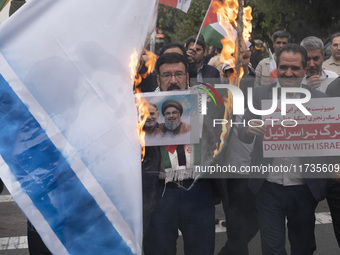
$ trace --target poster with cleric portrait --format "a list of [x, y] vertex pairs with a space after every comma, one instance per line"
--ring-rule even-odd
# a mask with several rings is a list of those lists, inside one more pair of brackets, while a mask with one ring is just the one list
[[200, 132], [199, 117], [198, 96], [196, 92], [190, 91], [172, 91], [170, 92], [156, 92], [144, 93], [143, 96], [146, 101], [146, 106], [150, 115], [146, 117], [146, 120], [143, 129], [145, 132], [145, 146], [169, 145], [192, 144], [199, 143], [199, 136]]

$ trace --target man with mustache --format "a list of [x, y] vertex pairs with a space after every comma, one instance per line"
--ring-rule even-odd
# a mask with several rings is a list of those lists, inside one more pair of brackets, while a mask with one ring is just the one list
[[330, 47], [331, 53], [332, 54], [330, 58], [323, 63], [323, 68], [324, 68], [328, 70], [336, 72], [339, 76], [340, 74], [340, 33], [336, 33], [331, 36], [331, 43]]
[[[260, 124], [259, 120], [252, 119], [261, 119], [261, 116], [255, 115], [248, 108], [245, 112], [244, 119], [250, 122], [248, 127], [242, 127], [238, 130], [241, 141], [251, 144], [255, 139], [254, 148], [251, 154], [251, 165], [254, 166], [268, 165], [273, 166], [303, 166], [303, 172], [284, 172], [280, 171], [261, 174], [262, 173], [250, 173], [249, 180], [249, 187], [256, 196], [256, 202], [261, 238], [262, 255], [279, 254], [287, 254], [285, 248], [286, 230], [285, 221], [287, 218], [288, 236], [291, 247], [291, 254], [312, 254], [316, 250], [316, 246], [314, 233], [315, 221], [315, 209], [319, 201], [325, 198], [327, 179], [308, 178], [311, 174], [307, 171], [306, 164], [315, 164], [324, 162], [324, 158], [320, 157], [287, 157], [265, 158], [263, 155], [263, 146], [262, 137], [266, 130], [266, 126]], [[278, 83], [262, 86], [254, 90], [253, 101], [254, 109], [261, 109], [261, 101], [265, 99], [272, 99], [273, 88], [289, 87], [294, 88], [303, 88], [309, 90], [312, 98], [325, 97], [325, 94], [309, 86], [301, 85], [301, 82], [305, 76], [307, 65], [307, 52], [302, 46], [295, 44], [288, 44], [278, 50], [276, 59]], [[287, 98], [298, 99], [301, 95], [298, 93], [287, 93]], [[280, 89], [277, 94], [280, 98], [281, 91]]]
[[178, 53], [173, 52], [171, 53], [166, 53], [159, 57], [156, 64], [156, 70], [158, 73], [157, 78], [158, 88], [154, 91], [167, 91], [180, 90], [184, 90], [188, 89], [189, 85], [189, 81], [188, 66], [186, 58], [182, 55]]
[[165, 122], [163, 126], [162, 127], [162, 133], [166, 136], [170, 136], [183, 134], [189, 132], [191, 128], [191, 126], [181, 121], [181, 117], [183, 113], [183, 108], [180, 102], [175, 100], [166, 100], [162, 105], [162, 113], [165, 118]]
[[[170, 145], [160, 146], [160, 155], [161, 165], [159, 169], [159, 184], [157, 196], [157, 203], [151, 219], [150, 227], [146, 231], [144, 237], [144, 255], [175, 255], [177, 250], [176, 246], [178, 237], [178, 230], [180, 230], [183, 237], [185, 254], [206, 255], [214, 255], [215, 229], [215, 213], [213, 191], [211, 181], [207, 179], [202, 179], [193, 184], [197, 174], [194, 167], [201, 164], [200, 144], [194, 145]], [[155, 68], [157, 73], [158, 91], [162, 92], [176, 90], [187, 90], [189, 86], [188, 64], [186, 57], [177, 53], [165, 53], [158, 58]], [[163, 102], [162, 109], [162, 113], [166, 116], [167, 128], [171, 129], [176, 127], [183, 110], [182, 106], [176, 101], [172, 100]]]
[[338, 77], [338, 74], [332, 71], [327, 70], [322, 68], [325, 53], [324, 52], [324, 45], [321, 39], [314, 36], [310, 36], [303, 39], [300, 44], [302, 46], [306, 49], [307, 53], [307, 67], [306, 76], [301, 83], [312, 87], [323, 92], [325, 92], [328, 86], [334, 79]]

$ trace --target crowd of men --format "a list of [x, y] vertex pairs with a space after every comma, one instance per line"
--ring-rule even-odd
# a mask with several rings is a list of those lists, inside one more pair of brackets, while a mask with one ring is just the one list
[[[216, 179], [197, 178], [192, 173], [192, 166], [206, 164], [212, 156], [209, 152], [216, 142], [216, 135], [205, 137], [204, 123], [200, 144], [161, 146], [155, 146], [147, 148], [146, 162], [143, 162], [143, 183], [144, 215], [148, 220], [144, 222], [144, 254], [176, 254], [176, 244], [180, 229], [183, 237], [185, 254], [205, 255], [214, 254], [215, 240], [215, 204], [222, 203], [226, 217], [227, 239], [219, 254], [248, 254], [248, 243], [260, 230], [262, 254], [286, 254], [286, 226], [292, 254], [312, 254], [316, 249], [314, 230], [315, 224], [315, 210], [319, 201], [327, 198], [332, 217], [335, 234], [340, 247], [340, 183], [335, 176], [311, 178], [307, 170], [296, 173], [286, 173], [282, 172], [262, 174], [251, 173], [247, 175], [239, 170], [224, 178]], [[324, 62], [325, 51], [322, 40], [314, 36], [305, 37], [300, 44], [292, 43], [290, 34], [286, 31], [278, 31], [273, 34], [274, 57], [277, 70], [277, 80], [271, 80], [269, 57], [259, 61], [254, 71], [250, 62], [252, 52], [249, 47], [244, 47], [240, 50], [244, 75], [240, 82], [240, 87], [246, 96], [248, 87], [253, 87], [253, 105], [255, 109], [261, 109], [261, 99], [272, 99], [273, 89], [283, 88], [302, 88], [310, 92], [311, 98], [334, 97], [340, 96], [340, 33], [334, 34], [331, 39], [331, 57]], [[206, 63], [214, 63], [203, 57], [207, 47], [203, 40], [194, 36], [189, 38], [184, 46], [177, 43], [170, 43], [161, 50], [156, 65], [155, 80], [157, 85], [146, 82], [141, 86], [156, 87], [155, 92], [184, 90], [193, 89], [203, 83], [229, 82], [233, 76], [235, 65], [232, 60], [216, 65], [218, 69]], [[338, 164], [338, 157], [291, 157], [285, 156], [270, 158], [263, 156], [263, 135], [266, 131], [266, 126], [259, 123], [260, 116], [254, 114], [245, 106], [245, 115], [232, 117], [237, 122], [244, 120], [252, 124], [245, 126], [233, 126], [230, 132], [227, 149], [220, 152], [219, 164], [232, 164], [238, 169], [243, 165], [304, 166], [308, 164]], [[170, 109], [179, 114], [184, 110], [175, 103], [170, 105]], [[290, 93], [285, 96], [291, 99], [298, 99], [303, 96], [299, 93]], [[158, 109], [152, 105], [151, 112], [153, 116], [159, 114]], [[210, 114], [219, 115], [224, 113], [214, 110]], [[280, 90], [277, 96], [281, 97]]]
[[[223, 178], [199, 178], [194, 167], [208, 165], [212, 162], [214, 150], [221, 134], [211, 130], [211, 118], [224, 118], [224, 112], [208, 105], [208, 112], [202, 123], [200, 140], [200, 144], [185, 144], [154, 146], [147, 146], [142, 168], [143, 196], [143, 250], [145, 255], [174, 255], [177, 251], [176, 245], [180, 230], [183, 237], [185, 255], [212, 255], [216, 252], [220, 255], [249, 255], [248, 244], [256, 234], [260, 231], [262, 255], [286, 254], [286, 227], [292, 255], [313, 254], [316, 249], [314, 230], [315, 226], [315, 210], [318, 202], [326, 198], [330, 209], [336, 238], [340, 247], [340, 177], [330, 175], [325, 178], [311, 178], [306, 168], [299, 172], [279, 172], [262, 174], [256, 173], [247, 174], [239, 170], [243, 166], [255, 166], [266, 165], [279, 166], [317, 164], [339, 164], [339, 156], [329, 157], [289, 157], [285, 156], [270, 158], [263, 156], [263, 135], [266, 131], [266, 126], [259, 123], [261, 118], [250, 111], [245, 100], [245, 114], [232, 116], [233, 120], [239, 123], [245, 120], [248, 126], [231, 126], [227, 145], [220, 152], [215, 163], [234, 166], [237, 170]], [[255, 109], [261, 109], [261, 99], [272, 99], [274, 89], [278, 89], [278, 97], [282, 96], [279, 88], [302, 88], [308, 90], [312, 98], [333, 97], [340, 97], [340, 33], [334, 34], [331, 39], [331, 57], [324, 62], [325, 51], [322, 40], [314, 36], [305, 37], [300, 44], [290, 43], [291, 37], [287, 31], [278, 31], [273, 34], [274, 55], [277, 71], [277, 80], [271, 80], [269, 57], [259, 61], [255, 70], [251, 64], [251, 49], [245, 45], [241, 49], [241, 63], [244, 73], [239, 85], [245, 96], [249, 87], [253, 87], [253, 105]], [[224, 63], [219, 63], [214, 67], [207, 63], [216, 63], [216, 59], [205, 57], [206, 46], [203, 40], [194, 36], [189, 38], [184, 45], [177, 43], [166, 44], [161, 50], [153, 73], [144, 79], [140, 85], [143, 92], [153, 92], [180, 91], [198, 88], [203, 84], [227, 83], [235, 79], [235, 64], [231, 59]], [[176, 135], [190, 131], [191, 125], [180, 120], [184, 110], [181, 102], [174, 100], [167, 100], [159, 107], [155, 104], [148, 104], [150, 115], [146, 121], [144, 129], [149, 135], [162, 134]], [[221, 202], [226, 218], [227, 240], [221, 251], [215, 251], [215, 206]], [[50, 254], [32, 225], [28, 222], [29, 247], [31, 254]], [[285, 96], [291, 99], [300, 99], [301, 93], [290, 93]], [[261, 42], [256, 41], [254, 49], [261, 49]], [[164, 123], [158, 123], [160, 112], [164, 117]], [[225, 90], [220, 96], [224, 99], [228, 96]], [[146, 71], [142, 66], [140, 72]]]
[[[211, 152], [219, 135], [202, 136], [202, 143], [196, 144], [146, 147], [146, 155], [142, 164], [143, 194], [144, 255], [176, 255], [176, 244], [180, 229], [184, 243], [184, 251], [186, 255], [213, 255], [215, 246], [215, 205], [221, 202], [226, 216], [227, 238], [225, 246], [219, 251], [219, 255], [248, 255], [248, 242], [260, 231], [262, 255], [285, 255], [286, 219], [292, 255], [312, 254], [316, 249], [314, 232], [315, 220], [315, 209], [319, 201], [326, 198], [330, 209], [336, 238], [340, 247], [340, 177], [334, 175], [327, 178], [307, 178], [301, 173], [271, 173], [258, 177], [238, 171], [223, 179], [197, 179], [192, 170], [193, 166], [206, 164], [213, 156], [205, 151]], [[244, 75], [240, 83], [240, 88], [247, 97], [247, 87], [255, 88], [253, 95], [254, 108], [261, 109], [261, 99], [271, 99], [273, 88], [288, 87], [298, 87], [308, 89], [312, 98], [325, 97], [340, 97], [340, 33], [332, 34], [330, 47], [331, 57], [324, 61], [325, 54], [324, 45], [321, 39], [314, 36], [305, 37], [300, 44], [292, 44], [289, 32], [280, 30], [273, 34], [272, 39], [278, 79], [274, 81], [270, 78], [270, 58], [263, 58], [264, 42], [256, 38], [251, 46], [241, 48], [241, 56]], [[157, 92], [187, 90], [202, 83], [229, 82], [234, 76], [235, 63], [231, 61], [224, 63], [220, 61], [221, 48], [205, 56], [206, 46], [203, 40], [193, 36], [188, 38], [185, 44], [169, 43], [160, 50], [155, 72], [144, 79], [140, 85], [143, 92]], [[262, 135], [266, 132], [266, 128], [253, 121], [251, 126], [231, 128], [228, 148], [220, 153], [219, 163], [233, 165], [238, 169], [245, 165], [298, 165], [318, 163], [339, 164], [339, 157], [290, 157], [268, 158], [263, 157]], [[165, 119], [165, 124], [158, 124], [159, 110], [156, 104], [150, 104], [148, 108], [150, 113], [145, 125], [146, 133], [165, 133], [177, 134], [190, 131], [190, 125], [181, 121], [183, 106], [177, 101], [165, 101], [160, 110]], [[29, 249], [31, 254], [50, 254], [32, 225], [28, 222]], [[260, 118], [249, 111], [245, 103], [245, 116], [232, 116], [238, 122]], [[22, 0], [12, 0], [10, 14], [14, 13], [26, 1]], [[223, 113], [214, 110], [207, 113], [223, 119]], [[300, 94], [291, 94], [290, 98], [299, 98]], [[203, 125], [204, 131], [210, 129]]]

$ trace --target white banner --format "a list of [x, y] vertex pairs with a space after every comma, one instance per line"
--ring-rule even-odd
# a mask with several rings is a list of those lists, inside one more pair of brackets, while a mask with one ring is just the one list
[[[278, 103], [279, 106], [273, 114], [263, 117], [264, 122], [267, 126], [267, 131], [263, 136], [263, 147], [264, 157], [288, 157], [321, 156], [331, 156], [340, 155], [340, 111], [339, 98], [313, 98], [307, 103], [303, 105], [312, 115], [305, 115], [294, 105], [288, 105], [286, 111], [287, 115], [282, 115], [281, 111], [280, 100]], [[269, 109], [272, 101], [264, 100], [262, 109]]]

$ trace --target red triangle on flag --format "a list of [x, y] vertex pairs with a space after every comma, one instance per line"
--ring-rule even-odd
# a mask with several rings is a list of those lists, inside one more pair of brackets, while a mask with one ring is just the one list
[[172, 154], [176, 151], [177, 145], [164, 145], [166, 146], [162, 146], [166, 149]]
[[214, 23], [218, 22], [217, 12], [216, 14], [213, 9], [213, 4], [211, 4], [205, 19], [203, 24], [202, 27], [203, 28], [208, 25]]

